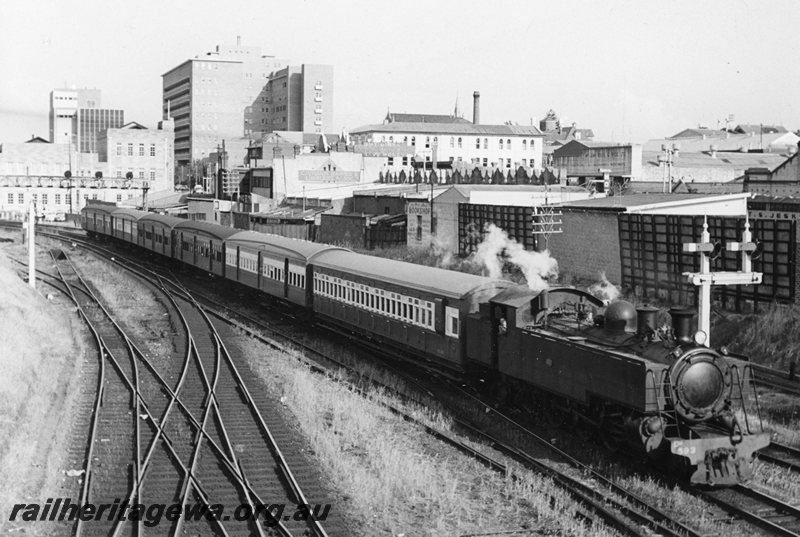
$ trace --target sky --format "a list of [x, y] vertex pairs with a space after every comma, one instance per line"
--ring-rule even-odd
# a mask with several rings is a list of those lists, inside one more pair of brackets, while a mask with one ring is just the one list
[[800, 71], [795, 65], [797, 30], [800, 26], [800, 4], [795, 0], [752, 1], [548, 0], [494, 0], [490, 2], [438, 0], [368, 1], [292, 0], [224, 1], [4, 0], [0, 28], [0, 143], [26, 141], [33, 134], [48, 138], [49, 91], [60, 87], [96, 88], [102, 91], [102, 108], [124, 108], [126, 120], [154, 127], [161, 116], [162, 74], [188, 59], [241, 39], [242, 45], [259, 46], [264, 54], [287, 58], [292, 64], [319, 63], [334, 65], [334, 133], [382, 121], [387, 111], [438, 114], [451, 114], [457, 101], [467, 120], [472, 118], [472, 91], [481, 92], [481, 123], [537, 123], [553, 108], [564, 124], [593, 129], [596, 139], [619, 143], [665, 137], [701, 124], [715, 129], [733, 114], [735, 123], [782, 124], [792, 130], [800, 129], [800, 103], [791, 97], [800, 85]]

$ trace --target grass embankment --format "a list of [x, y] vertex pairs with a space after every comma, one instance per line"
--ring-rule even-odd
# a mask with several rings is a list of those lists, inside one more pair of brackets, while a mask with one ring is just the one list
[[[31, 289], [17, 274], [17, 268], [6, 255], [22, 258], [24, 251], [19, 245], [9, 245], [0, 250], [0, 386], [0, 420], [3, 432], [0, 439], [0, 530], [13, 523], [7, 521], [11, 506], [16, 503], [44, 502], [46, 498], [63, 495], [67, 480], [64, 476], [65, 452], [64, 446], [70, 423], [70, 399], [76, 389], [80, 360], [85, 359], [79, 319], [72, 312], [71, 303], [39, 283], [38, 292]], [[38, 535], [46, 528], [25, 522], [22, 533]], [[49, 258], [42, 250], [37, 258], [38, 267], [46, 267]], [[45, 299], [40, 293], [53, 293], [52, 300]]]
[[350, 510], [361, 523], [361, 535], [435, 535], [490, 534], [503, 531], [554, 532], [575, 535], [608, 535], [614, 533], [603, 527], [589, 528], [575, 518], [573, 502], [547, 479], [522, 469], [514, 472], [516, 479], [499, 475], [425, 433], [422, 428], [404, 421], [379, 404], [386, 402], [442, 430], [451, 429], [447, 419], [428, 408], [409, 406], [378, 390], [369, 389], [366, 397], [356, 393], [345, 383], [323, 378], [284, 354], [268, 349], [258, 342], [244, 338], [240, 345], [255, 371], [265, 382], [270, 391], [285, 404], [290, 415], [310, 442], [315, 455], [335, 484], [353, 502]]

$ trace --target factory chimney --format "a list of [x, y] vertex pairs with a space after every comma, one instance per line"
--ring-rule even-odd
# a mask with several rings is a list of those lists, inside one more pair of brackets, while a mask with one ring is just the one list
[[473, 124], [480, 124], [480, 94], [478, 90], [473, 93]]

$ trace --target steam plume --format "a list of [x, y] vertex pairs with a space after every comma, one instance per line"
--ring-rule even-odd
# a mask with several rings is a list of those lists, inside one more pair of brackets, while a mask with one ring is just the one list
[[616, 299], [620, 294], [620, 290], [607, 279], [605, 272], [600, 272], [600, 281], [595, 283], [588, 288], [588, 292], [601, 300], [612, 301]]
[[505, 258], [511, 263], [519, 268], [525, 277], [529, 288], [535, 291], [546, 289], [549, 285], [547, 278], [558, 276], [558, 265], [556, 260], [550, 256], [549, 251], [539, 252], [526, 251], [523, 246], [514, 240], [509, 238], [506, 232], [490, 223], [486, 228], [487, 235], [478, 247], [475, 256], [475, 260], [486, 268], [489, 278], [501, 278]]

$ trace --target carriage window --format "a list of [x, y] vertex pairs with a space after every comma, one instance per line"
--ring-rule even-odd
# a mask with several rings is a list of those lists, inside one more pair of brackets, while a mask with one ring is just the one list
[[459, 337], [459, 314], [458, 309], [447, 306], [445, 314], [446, 316], [445, 331], [447, 336], [455, 337]]

